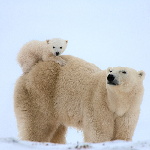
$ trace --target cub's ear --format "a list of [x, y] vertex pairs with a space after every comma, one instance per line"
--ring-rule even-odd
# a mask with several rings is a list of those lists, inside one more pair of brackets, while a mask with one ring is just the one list
[[107, 69], [107, 73], [111, 72], [109, 71], [112, 70], [112, 67], [108, 67]]
[[66, 45], [68, 42], [68, 40], [66, 40]]
[[46, 41], [48, 45], [50, 40], [49, 41], [48, 38]]
[[140, 71], [138, 71], [138, 76], [142, 79], [144, 80], [145, 76], [145, 72], [142, 70]]

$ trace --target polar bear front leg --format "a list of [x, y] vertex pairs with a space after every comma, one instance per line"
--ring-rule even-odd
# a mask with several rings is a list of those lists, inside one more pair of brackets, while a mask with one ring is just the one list
[[109, 123], [107, 124], [104, 123], [100, 124], [96, 122], [95, 121], [95, 125], [94, 122], [90, 122], [92, 123], [88, 123], [85, 127], [83, 131], [84, 137], [84, 142], [95, 143], [99, 143], [108, 141], [112, 141], [111, 140], [113, 136], [113, 126], [110, 126]]
[[113, 115], [108, 109], [108, 108], [103, 105], [101, 106], [104, 106], [98, 109], [96, 107], [100, 107], [95, 105], [95, 110], [92, 110], [92, 108], [88, 108], [87, 113], [85, 110], [85, 116], [86, 116], [83, 121], [83, 128], [84, 140], [85, 142], [96, 143], [104, 142], [109, 141], [113, 138], [114, 124], [114, 120]]
[[66, 65], [66, 61], [59, 56], [56, 56], [56, 61], [55, 62], [60, 64], [61, 66], [65, 66]]
[[59, 56], [54, 56], [53, 53], [49, 52], [51, 53], [43, 54], [42, 59], [44, 61], [53, 61], [60, 64], [61, 66], [65, 66], [66, 65], [66, 61]]
[[115, 121], [114, 134], [114, 136], [112, 140], [121, 140], [132, 141], [132, 137], [134, 133], [134, 131], [136, 127], [138, 121], [140, 110], [138, 110], [136, 111], [131, 113], [127, 113], [120, 117], [118, 116]]

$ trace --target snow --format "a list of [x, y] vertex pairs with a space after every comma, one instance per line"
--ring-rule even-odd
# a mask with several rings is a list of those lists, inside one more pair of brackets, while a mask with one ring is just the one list
[[[62, 1], [44, 0], [36, 0], [28, 1], [12, 0], [10, 1], [0, 0], [0, 80], [0, 138], [6, 138], [11, 137], [18, 139], [17, 135], [18, 135], [16, 120], [13, 109], [13, 93], [14, 85], [17, 79], [22, 73], [21, 69], [16, 60], [16, 56], [23, 44], [31, 40], [44, 40], [54, 38], [54, 37], [68, 40], [68, 45], [66, 51], [62, 54], [76, 56], [96, 65], [102, 69], [106, 69], [108, 67], [114, 67], [121, 66], [134, 68], [138, 71], [143, 70], [147, 73], [144, 82], [144, 86], [145, 90], [139, 119], [133, 138], [133, 143], [137, 143], [137, 141], [145, 141], [150, 139], [150, 99], [149, 101], [150, 93], [150, 65], [149, 61], [150, 51], [150, 0], [141, 0], [111, 1], [112, 0], [104, 1], [94, 0], [90, 1], [78, 0], [74, 1], [66, 0]], [[75, 129], [69, 128], [67, 136], [67, 143], [72, 143], [83, 142], [82, 132], [78, 133]], [[2, 142], [0, 145], [0, 149], [12, 148], [15, 144], [18, 148], [21, 141], [14, 144], [6, 142]], [[131, 145], [128, 143], [119, 141], [119, 143], [124, 143], [124, 145]], [[22, 142], [27, 146], [27, 143]], [[115, 147], [115, 142], [112, 143]], [[23, 146], [22, 149], [27, 147]]]
[[0, 149], [5, 150], [10, 150], [8, 149], [15, 150], [28, 150], [32, 149], [41, 150], [45, 149], [50, 150], [69, 150], [81, 149], [104, 150], [149, 150], [150, 148], [150, 140], [145, 141], [133, 142], [128, 142], [119, 140], [111, 142], [97, 143], [96, 144], [90, 143], [85, 143], [67, 144], [63, 144], [45, 143], [36, 142], [24, 141], [20, 141], [16, 139], [12, 138], [8, 138], [2, 139], [1, 137], [0, 142]]

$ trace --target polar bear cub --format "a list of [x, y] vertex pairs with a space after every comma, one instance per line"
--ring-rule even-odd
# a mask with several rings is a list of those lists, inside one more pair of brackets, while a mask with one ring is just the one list
[[62, 66], [64, 66], [66, 63], [67, 62], [60, 57], [60, 56], [65, 50], [67, 46], [68, 41], [58, 38], [52, 38], [54, 39], [43, 41], [33, 40], [24, 44], [22, 48], [20, 50], [17, 56], [17, 60], [21, 67], [23, 71], [23, 73], [27, 73], [31, 70], [32, 66], [34, 66], [39, 60], [48, 61], [53, 61], [60, 64]]

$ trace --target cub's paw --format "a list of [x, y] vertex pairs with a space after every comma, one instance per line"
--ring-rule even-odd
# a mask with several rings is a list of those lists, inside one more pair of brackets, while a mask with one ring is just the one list
[[63, 60], [59, 61], [59, 63], [61, 66], [65, 66], [66, 65], [66, 61], [62, 59]]

